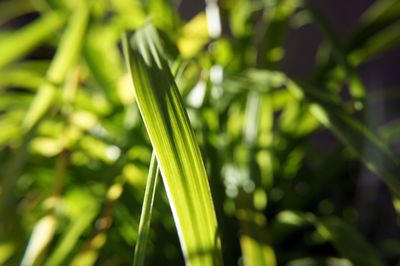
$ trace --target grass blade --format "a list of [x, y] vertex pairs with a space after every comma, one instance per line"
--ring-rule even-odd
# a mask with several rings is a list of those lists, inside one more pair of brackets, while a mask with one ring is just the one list
[[332, 242], [332, 243], [341, 255], [347, 258], [355, 264], [353, 265], [380, 266], [384, 266], [378, 255], [374, 249], [360, 233], [354, 228], [347, 224], [339, 218], [335, 217], [327, 217], [319, 219], [316, 223], [316, 227], [319, 232], [328, 240]]
[[36, 223], [21, 263], [21, 266], [41, 265], [46, 250], [54, 235], [56, 231], [57, 225], [57, 219], [54, 214], [49, 214], [42, 218]]
[[322, 238], [332, 244], [340, 255], [350, 260], [354, 265], [377, 266], [382, 266], [383, 262], [373, 247], [356, 228], [348, 224], [341, 218], [334, 216], [329, 216], [320, 218], [310, 213], [287, 211], [283, 211], [277, 215], [277, 220], [281, 223], [297, 227], [301, 227], [309, 224], [313, 225]]
[[138, 239], [135, 247], [134, 256], [133, 266], [140, 266], [144, 265], [144, 261], [146, 253], [146, 247], [150, 226], [153, 207], [155, 193], [157, 185], [158, 178], [159, 172], [157, 161], [154, 153], [153, 153], [150, 165], [149, 170], [146, 187], [142, 209], [138, 233]]
[[249, 266], [275, 266], [277, 265], [275, 253], [273, 249], [268, 242], [265, 241], [265, 237], [268, 233], [266, 229], [266, 220], [262, 213], [249, 209], [241, 209], [236, 212], [236, 215], [240, 223], [240, 243], [242, 251], [244, 265]]
[[6, 65], [30, 52], [45, 40], [55, 33], [63, 25], [65, 20], [65, 16], [61, 13], [53, 12], [49, 12], [36, 21], [9, 36], [2, 40], [0, 40], [0, 68], [2, 68]]
[[307, 10], [311, 17], [316, 23], [319, 27], [329, 43], [331, 47], [333, 53], [337, 61], [341, 66], [345, 72], [347, 76], [348, 86], [349, 84], [349, 90], [355, 101], [355, 107], [359, 109], [363, 108], [363, 100], [365, 96], [365, 88], [353, 65], [349, 61], [346, 54], [345, 50], [340, 42], [338, 37], [327, 21], [315, 10], [308, 5]]
[[[35, 224], [34, 228], [25, 251], [21, 264], [23, 266], [37, 265], [41, 265], [49, 245], [53, 239], [57, 229], [58, 225], [58, 220], [56, 215], [55, 210], [57, 203], [55, 204], [48, 209], [48, 213]], [[56, 203], [59, 200], [59, 194], [65, 178], [66, 174], [66, 170], [68, 166], [69, 162], [69, 155], [66, 153], [59, 155], [56, 167], [54, 176], [54, 180], [52, 196]]]
[[33, 4], [29, 1], [10, 0], [8, 1], [4, 1], [0, 2], [0, 24], [2, 24], [6, 22], [11, 19], [29, 12], [33, 12], [34, 8]]
[[[303, 97], [310, 105], [310, 111], [317, 119], [322, 124], [333, 132], [343, 144], [353, 152], [366, 166], [370, 170], [378, 174], [389, 186], [397, 195], [400, 195], [400, 180], [398, 174], [400, 169], [398, 159], [390, 150], [384, 141], [381, 140], [377, 135], [362, 124], [346, 111], [341, 105], [328, 95], [322, 94], [317, 90], [307, 85], [288, 81], [288, 87], [296, 96]], [[364, 152], [364, 147], [368, 147], [368, 153]]]
[[77, 9], [71, 18], [68, 27], [67, 27], [59, 45], [57, 52], [46, 74], [46, 78], [49, 82], [42, 85], [35, 97], [22, 123], [24, 130], [29, 131], [43, 116], [51, 105], [55, 97], [56, 91], [56, 86], [59, 86], [64, 80], [68, 72], [77, 59], [82, 45], [82, 41], [85, 33], [89, 17], [89, 7], [83, 2]]
[[45, 82], [45, 79], [39, 74], [32, 71], [18, 69], [14, 70], [0, 71], [0, 90], [2, 90], [7, 87], [11, 87], [14, 86], [22, 88], [26, 88], [35, 90], [36, 89], [42, 84]]
[[88, 204], [88, 206], [85, 206], [85, 212], [69, 225], [64, 236], [55, 249], [49, 256], [44, 266], [55, 266], [62, 265], [62, 263], [78, 242], [80, 236], [81, 236], [85, 229], [87, 229], [96, 217], [96, 215], [98, 212], [98, 206], [92, 205], [94, 206]]
[[159, 47], [161, 41], [154, 27], [148, 24], [132, 37], [130, 50], [125, 44], [125, 50], [134, 85], [136, 98], [143, 119], [157, 158], [173, 214], [185, 260], [188, 265], [222, 265], [220, 242], [218, 233], [216, 217], [206, 173], [199, 149], [179, 92], [166, 61], [161, 55]]
[[122, 75], [122, 69], [123, 63], [119, 56], [119, 52], [116, 44], [119, 38], [119, 33], [116, 28], [97, 25], [91, 27], [88, 32], [85, 42], [84, 49], [84, 54], [85, 60], [93, 76], [97, 82], [104, 90], [105, 94], [109, 101], [119, 105], [121, 101], [118, 95], [118, 83]]
[[[397, 195], [400, 195], [400, 180], [398, 174], [400, 170], [399, 160], [388, 147], [386, 143], [382, 140], [373, 132], [356, 119], [341, 105], [337, 95], [327, 93], [323, 93], [307, 84], [299, 83], [289, 79], [285, 74], [276, 71], [258, 70], [252, 70], [253, 74], [259, 78], [253, 80], [254, 84], [262, 85], [261, 80], [267, 80], [267, 76], [280, 76], [279, 80], [282, 85], [286, 86], [293, 95], [298, 99], [303, 100], [310, 105], [310, 110], [313, 116], [323, 125], [332, 131], [344, 145], [348, 148], [366, 165], [368, 169], [377, 174], [382, 178]], [[365, 147], [368, 147], [368, 153], [363, 152]], [[260, 77], [265, 76], [265, 78]]]

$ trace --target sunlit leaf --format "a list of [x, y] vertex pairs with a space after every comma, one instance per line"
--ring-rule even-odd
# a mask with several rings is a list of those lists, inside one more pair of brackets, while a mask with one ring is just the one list
[[23, 28], [18, 31], [13, 33], [9, 36], [7, 36], [0, 40], [0, 68], [1, 68], [15, 60], [20, 58], [34, 49], [44, 41], [53, 35], [63, 24], [65, 20], [65, 15], [61, 13], [55, 12], [49, 12], [42, 17], [36, 21], [32, 22], [30, 25]]
[[200, 13], [187, 23], [185, 25], [182, 29], [180, 38], [178, 40], [177, 44], [182, 55], [183, 56], [190, 57], [196, 55], [201, 49], [209, 40], [206, 17], [204, 13]]
[[68, 26], [63, 35], [56, 54], [46, 74], [46, 79], [48, 82], [44, 83], [39, 89], [24, 119], [23, 124], [24, 130], [29, 131], [43, 116], [49, 108], [54, 100], [56, 94], [57, 86], [59, 86], [63, 83], [68, 71], [69, 71], [78, 58], [86, 28], [89, 16], [89, 9], [85, 2], [81, 4], [76, 10], [74, 14], [70, 19]]
[[267, 233], [265, 229], [266, 221], [264, 216], [260, 213], [254, 211], [248, 210], [238, 210], [236, 214], [240, 222], [241, 226], [241, 232], [240, 241], [243, 254], [244, 265], [248, 266], [252, 265], [259, 266], [273, 266], [277, 265], [274, 251], [267, 241], [265, 240]]
[[221, 265], [220, 245], [215, 214], [205, 170], [199, 150], [179, 93], [167, 63], [161, 54], [158, 47], [160, 40], [154, 28], [150, 25], [146, 25], [130, 39], [130, 48], [126, 47], [127, 57], [134, 85], [136, 98], [145, 124], [157, 158], [169, 199], [186, 262], [190, 265]]
[[91, 27], [85, 39], [84, 54], [90, 70], [96, 80], [102, 87], [110, 102], [118, 103], [122, 101], [118, 97], [118, 88], [119, 82], [122, 77], [122, 64], [118, 49], [117, 48], [116, 43], [119, 37], [119, 33], [115, 27], [107, 27], [98, 25]]
[[79, 217], [74, 221], [71, 224], [66, 230], [64, 235], [59, 244], [48, 259], [45, 265], [51, 266], [62, 265], [62, 263], [65, 259], [67, 255], [71, 252], [75, 245], [78, 241], [80, 236], [84, 230], [88, 227], [95, 217], [96, 212], [91, 209], [90, 208], [90, 212], [86, 212]]

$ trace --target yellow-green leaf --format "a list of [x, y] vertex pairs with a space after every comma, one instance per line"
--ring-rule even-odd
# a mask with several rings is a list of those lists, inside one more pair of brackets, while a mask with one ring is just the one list
[[154, 200], [157, 184], [159, 172], [158, 166], [155, 155], [153, 152], [149, 169], [146, 186], [140, 221], [138, 233], [138, 239], [135, 246], [134, 259], [133, 266], [140, 266], [144, 265], [144, 263], [146, 248], [150, 227], [152, 213]]
[[82, 3], [72, 16], [66, 29], [63, 35], [56, 54], [50, 65], [46, 75], [47, 82], [43, 83], [39, 89], [23, 121], [23, 128], [28, 131], [40, 120], [52, 104], [56, 94], [56, 86], [59, 86], [64, 80], [68, 72], [77, 59], [82, 45], [82, 41], [85, 33], [89, 15], [89, 8], [86, 3]]
[[48, 38], [58, 30], [63, 24], [65, 20], [64, 14], [57, 12], [49, 12], [36, 21], [33, 22], [27, 26], [16, 32], [11, 34], [10, 36], [6, 36], [3, 40], [0, 40], [0, 68], [23, 56], [31, 51], [35, 48], [42, 42]]
[[138, 105], [157, 158], [173, 214], [185, 260], [188, 265], [222, 265], [220, 241], [215, 213], [203, 160], [180, 95], [168, 65], [161, 53], [159, 46], [161, 41], [154, 27], [148, 24], [134, 34], [130, 41], [129, 48], [125, 44], [125, 50], [133, 81], [135, 94]]

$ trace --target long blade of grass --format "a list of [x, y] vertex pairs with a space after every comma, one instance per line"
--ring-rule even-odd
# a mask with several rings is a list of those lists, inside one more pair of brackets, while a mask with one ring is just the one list
[[89, 17], [89, 6], [84, 1], [76, 10], [70, 20], [68, 26], [63, 35], [56, 54], [46, 74], [47, 83], [42, 84], [37, 93], [23, 121], [22, 126], [24, 130], [29, 131], [43, 116], [52, 104], [56, 94], [56, 86], [59, 86], [64, 80], [68, 72], [77, 59], [82, 45], [82, 41], [85, 33]]
[[2, 68], [6, 65], [19, 58], [20, 58], [34, 49], [40, 44], [47, 39], [63, 26], [65, 19], [65, 15], [59, 12], [49, 12], [27, 26], [6, 37], [2, 40], [0, 40], [0, 68]]
[[355, 49], [351, 53], [349, 57], [351, 61], [356, 64], [360, 64], [375, 57], [385, 53], [399, 46], [400, 38], [400, 22], [398, 19], [396, 22], [383, 29], [375, 34], [371, 36], [363, 43], [362, 47]]
[[0, 90], [7, 87], [15, 86], [21, 88], [36, 89], [42, 84], [45, 82], [44, 77], [39, 74], [32, 71], [18, 69], [14, 70], [0, 71]]
[[7, 0], [9, 1], [4, 1], [0, 2], [0, 24], [2, 24], [7, 21], [14, 18], [27, 13], [31, 12], [35, 10], [35, 6], [31, 1], [17, 0]]
[[154, 152], [151, 159], [147, 181], [142, 209], [139, 226], [137, 242], [135, 248], [134, 255], [133, 266], [140, 266], [144, 265], [144, 261], [146, 253], [146, 248], [149, 232], [153, 207], [154, 200], [157, 184], [159, 172], [157, 161]]
[[[332, 131], [339, 139], [348, 148], [366, 165], [368, 169], [377, 174], [382, 178], [397, 195], [400, 195], [400, 180], [399, 176], [400, 168], [399, 160], [388, 147], [386, 143], [373, 132], [348, 113], [340, 103], [339, 99], [335, 95], [322, 92], [304, 83], [301, 84], [290, 79], [282, 73], [276, 71], [260, 70], [251, 70], [259, 76], [280, 76], [281, 85], [286, 86], [289, 90], [296, 98], [304, 100], [310, 105], [310, 111], [320, 123]], [[257, 86], [262, 86], [261, 79], [252, 79]], [[369, 149], [368, 153], [363, 152], [365, 147]]]
[[307, 6], [307, 10], [311, 17], [316, 23], [319, 27], [329, 43], [332, 49], [334, 55], [336, 59], [346, 73], [349, 86], [350, 93], [355, 99], [355, 106], [360, 109], [363, 103], [362, 103], [365, 96], [365, 89], [363, 84], [355, 69], [348, 59], [345, 50], [343, 46], [340, 42], [338, 37], [333, 30], [327, 21], [315, 10], [309, 6]]
[[92, 205], [94, 206], [88, 205], [90, 206], [85, 206], [85, 212], [75, 220], [71, 222], [71, 223], [65, 231], [65, 234], [60, 242], [55, 249], [49, 256], [44, 265], [47, 266], [55, 266], [62, 265], [65, 259], [72, 250], [77, 243], [84, 230], [86, 230], [96, 217], [96, 215], [98, 212], [98, 206]]
[[52, 239], [56, 231], [57, 225], [57, 217], [53, 214], [49, 214], [39, 220], [35, 225], [30, 239], [21, 263], [21, 266], [25, 266], [40, 265], [43, 259], [45, 251]]
[[[113, 219], [113, 212], [115, 204], [121, 196], [123, 192], [123, 185], [125, 181], [121, 178], [117, 177], [115, 181], [108, 189], [106, 195], [106, 199], [103, 203], [99, 214], [96, 219], [95, 224], [98, 224], [92, 234], [82, 245], [80, 249], [74, 256], [71, 261], [69, 265], [72, 266], [90, 266], [95, 265], [101, 254], [102, 248], [106, 245], [110, 230]], [[122, 163], [126, 160], [122, 157], [120, 157], [120, 161], [115, 164], [119, 164]], [[90, 208], [95, 212], [95, 216], [99, 212], [96, 208]], [[48, 265], [50, 266], [54, 265], [49, 263]], [[107, 222], [101, 222], [103, 221], [109, 221]]]
[[118, 96], [118, 83], [122, 75], [122, 69], [123, 63], [119, 56], [119, 52], [116, 43], [119, 37], [119, 33], [115, 27], [93, 26], [89, 29], [86, 39], [85, 38], [84, 53], [85, 60], [94, 78], [104, 90], [106, 95], [111, 102], [118, 104], [121, 102]]
[[[255, 197], [254, 191], [250, 196], [243, 194], [239, 195], [238, 199], [240, 206], [236, 213], [240, 226], [240, 241], [242, 252], [244, 265], [248, 266], [252, 265], [257, 266], [272, 266], [276, 265], [275, 254], [273, 248], [264, 240], [268, 233], [265, 229], [266, 223], [264, 216], [257, 211], [251, 198]], [[255, 91], [251, 91], [248, 95], [245, 112], [245, 119], [243, 135], [248, 154], [247, 159], [248, 176], [256, 185], [259, 181], [260, 177], [258, 173], [257, 156], [258, 142], [261, 126], [261, 116], [262, 104], [265, 104], [259, 92]]]
[[379, 256], [375, 250], [359, 232], [354, 228], [347, 224], [339, 218], [335, 217], [328, 217], [324, 218], [318, 219], [315, 223], [317, 229], [327, 240], [331, 241], [340, 254], [347, 258], [355, 264], [353, 265], [379, 266], [383, 266], [384, 265]]
[[[288, 81], [288, 87], [297, 97], [303, 97], [310, 105], [310, 111], [317, 119], [322, 124], [333, 132], [344, 144], [348, 148], [366, 165], [369, 170], [378, 174], [389, 186], [397, 195], [400, 195], [400, 179], [399, 177], [400, 167], [398, 158], [392, 153], [384, 141], [383, 141], [374, 133], [348, 113], [344, 109], [341, 105], [332, 98], [307, 85]], [[366, 146], [369, 150], [369, 153], [364, 152]]]
[[348, 258], [354, 265], [379, 266], [383, 266], [383, 262], [371, 244], [359, 233], [357, 229], [347, 223], [339, 217], [331, 216], [320, 218], [310, 213], [306, 213], [289, 211], [285, 211], [278, 214], [277, 219], [279, 223], [286, 224], [291, 226], [300, 227], [310, 224], [314, 226], [323, 239], [330, 242], [342, 257]]
[[[56, 204], [48, 209], [48, 214], [39, 220], [35, 225], [27, 246], [21, 263], [22, 266], [41, 265], [49, 245], [54, 237], [56, 230], [58, 226], [58, 222], [57, 217], [55, 213], [55, 208]], [[69, 161], [69, 155], [66, 153], [59, 155], [55, 171], [52, 197], [56, 200], [58, 200], [57, 198], [62, 185], [63, 185]]]
[[154, 27], [148, 24], [132, 37], [129, 50], [125, 39], [125, 52], [133, 80], [136, 99], [143, 119], [157, 158], [173, 214], [185, 260], [188, 265], [222, 265], [220, 241], [215, 213], [205, 169], [196, 140], [176, 84], [166, 61], [161, 54], [159, 46], [161, 41]]
[[[400, 1], [395, 0], [376, 1], [370, 5], [360, 18], [360, 23], [359, 27], [355, 31], [348, 45], [347, 50], [349, 52], [354, 52], [359, 49], [363, 49], [363, 48], [367, 43], [370, 38], [377, 38], [373, 36], [379, 35], [392, 25], [399, 21]], [[367, 57], [362, 60], [368, 59]]]
[[250, 236], [243, 234], [241, 237], [241, 243], [242, 251], [244, 255], [244, 265], [253, 266], [273, 266], [277, 265], [275, 261], [275, 255], [271, 247], [267, 245], [262, 244], [260, 241], [256, 240]]

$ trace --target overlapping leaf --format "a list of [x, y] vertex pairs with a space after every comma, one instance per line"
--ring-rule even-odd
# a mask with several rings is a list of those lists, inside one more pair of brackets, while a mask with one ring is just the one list
[[221, 265], [220, 241], [218, 233], [217, 223], [205, 169], [196, 140], [177, 88], [167, 62], [163, 57], [160, 47], [161, 41], [154, 27], [149, 24], [137, 32], [130, 40], [129, 47], [125, 48], [134, 85], [136, 99], [144, 122], [157, 158], [175, 221], [187, 265]]

